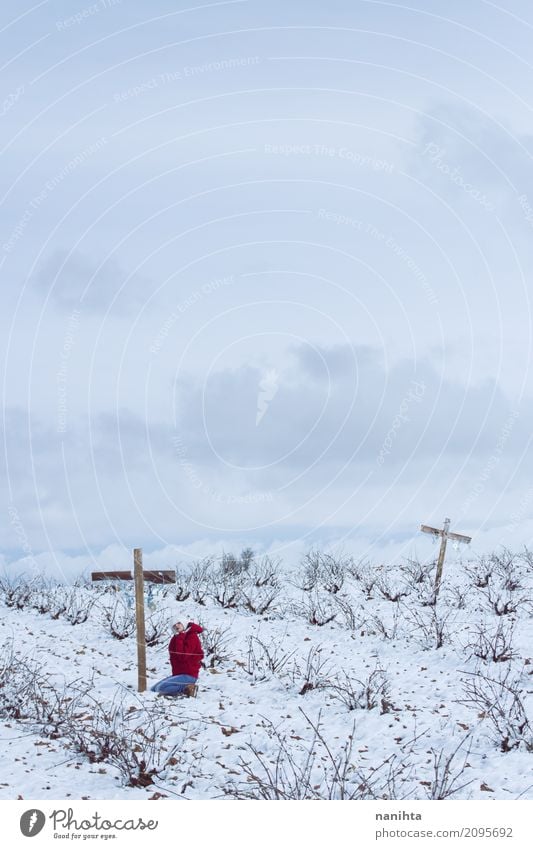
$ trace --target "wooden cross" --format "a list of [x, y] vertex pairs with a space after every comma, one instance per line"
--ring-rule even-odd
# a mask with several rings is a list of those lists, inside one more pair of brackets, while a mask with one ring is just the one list
[[138, 672], [138, 692], [145, 692], [147, 683], [146, 664], [146, 647], [144, 601], [144, 581], [146, 580], [152, 583], [172, 583], [176, 581], [175, 571], [168, 570], [152, 571], [143, 571], [142, 560], [142, 549], [134, 549], [134, 573], [127, 571], [94, 572], [90, 575], [93, 581], [110, 580], [135, 580], [135, 598]]
[[450, 519], [446, 518], [444, 522], [444, 529], [439, 529], [425, 525], [421, 525], [421, 531], [427, 533], [431, 534], [435, 537], [441, 537], [441, 542], [435, 579], [434, 592], [434, 601], [435, 603], [439, 592], [442, 576], [446, 548], [448, 539], [456, 541], [460, 543], [469, 544], [472, 538], [468, 536], [449, 531], [450, 523]]

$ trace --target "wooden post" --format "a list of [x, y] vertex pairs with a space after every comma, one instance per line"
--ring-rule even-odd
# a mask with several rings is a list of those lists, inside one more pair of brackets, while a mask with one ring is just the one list
[[450, 523], [450, 519], [446, 517], [443, 529], [439, 529], [429, 526], [421, 525], [421, 531], [427, 533], [431, 534], [436, 537], [441, 536], [441, 542], [436, 571], [433, 598], [433, 603], [436, 603], [441, 583], [446, 549], [448, 538], [468, 545], [471, 541], [471, 537], [456, 533], [449, 532]]
[[136, 615], [137, 648], [138, 670], [138, 691], [142, 692], [146, 691], [147, 683], [146, 660], [145, 616], [144, 615], [144, 587], [142, 557], [142, 549], [134, 549], [134, 569], [135, 591]]
[[436, 599], [440, 589], [445, 555], [450, 524], [450, 518], [445, 518], [443, 532], [441, 536], [441, 541], [436, 571], [434, 590], [434, 597]]

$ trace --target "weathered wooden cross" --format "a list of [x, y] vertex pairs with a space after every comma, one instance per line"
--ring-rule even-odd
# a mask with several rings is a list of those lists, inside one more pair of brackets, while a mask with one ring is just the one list
[[146, 664], [146, 647], [144, 601], [144, 581], [155, 583], [175, 583], [176, 579], [175, 570], [143, 571], [142, 560], [142, 549], [134, 549], [134, 574], [128, 571], [93, 572], [91, 575], [92, 581], [111, 580], [135, 580], [135, 596], [136, 618], [138, 676], [138, 692], [145, 692], [147, 683]]
[[421, 531], [432, 535], [435, 537], [441, 537], [441, 542], [437, 565], [434, 588], [434, 601], [436, 601], [440, 589], [446, 548], [448, 539], [456, 541], [460, 543], [469, 544], [472, 538], [468, 536], [449, 531], [450, 523], [450, 519], [446, 518], [444, 522], [444, 529], [439, 529], [425, 525], [421, 525]]

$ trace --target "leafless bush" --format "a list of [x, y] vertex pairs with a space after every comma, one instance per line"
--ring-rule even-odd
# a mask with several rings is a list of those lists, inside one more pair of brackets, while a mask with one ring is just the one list
[[189, 586], [191, 596], [194, 602], [204, 606], [211, 589], [212, 585], [214, 569], [214, 560], [211, 558], [205, 558], [195, 562], [191, 571]]
[[16, 656], [11, 642], [6, 645], [0, 661], [0, 712], [2, 716], [28, 722], [37, 727], [40, 732], [51, 738], [60, 737], [67, 723], [74, 721], [78, 702], [82, 694], [87, 694], [92, 684], [86, 681], [82, 689], [77, 682], [57, 686], [52, 683], [48, 674], [43, 673], [40, 663], [34, 659]]
[[261, 680], [267, 677], [265, 673], [268, 672], [275, 675], [279, 675], [284, 669], [291, 658], [295, 654], [295, 650], [287, 652], [282, 642], [270, 641], [268, 644], [261, 640], [257, 637], [251, 636], [248, 641], [248, 659], [246, 671], [255, 678]]
[[43, 735], [55, 739], [64, 736], [69, 727], [77, 724], [80, 714], [80, 709], [83, 713], [83, 701], [93, 687], [93, 681], [78, 681], [53, 684], [48, 675], [38, 674], [34, 675], [27, 693], [29, 708], [29, 717]]
[[134, 706], [124, 707], [124, 697], [116, 696], [109, 704], [104, 705], [94, 699], [89, 707], [77, 718], [77, 722], [66, 727], [66, 736], [77, 751], [85, 755], [92, 764], [104, 762], [118, 770], [127, 786], [136, 787], [144, 787], [150, 785], [169, 764], [178, 762], [176, 755], [178, 743], [168, 750], [164, 744], [167, 734], [168, 720], [164, 717], [158, 717], [154, 711], [140, 710]]
[[4, 575], [0, 577], [0, 591], [6, 606], [21, 610], [30, 605], [32, 595], [39, 579], [38, 578], [28, 579], [23, 575], [13, 576]]
[[284, 800], [342, 800], [400, 798], [398, 785], [405, 769], [393, 756], [370, 770], [357, 769], [354, 764], [354, 751], [355, 724], [342, 745], [335, 749], [330, 746], [322, 729], [321, 716], [314, 723], [302, 710], [309, 732], [308, 740], [293, 740], [281, 732], [269, 721], [266, 725], [266, 732], [269, 739], [269, 750], [273, 745], [277, 748], [273, 757], [267, 757], [261, 749], [250, 743], [247, 748], [253, 758], [240, 757], [240, 770], [247, 780], [239, 785], [227, 785], [224, 789], [225, 793], [239, 799]]
[[378, 666], [362, 681], [345, 673], [339, 674], [328, 684], [327, 689], [333, 698], [339, 701], [350, 711], [358, 709], [367, 710], [372, 710], [379, 706], [381, 714], [388, 713], [392, 706], [389, 697], [389, 680], [386, 672]]
[[296, 577], [293, 582], [295, 586], [305, 592], [310, 592], [318, 586], [319, 574], [319, 562], [317, 558], [313, 557], [311, 553], [308, 553], [304, 558]]
[[280, 563], [279, 559], [274, 559], [267, 555], [258, 560], [253, 559], [250, 563], [248, 569], [248, 580], [256, 587], [280, 587], [281, 580], [280, 577]]
[[213, 577], [212, 588], [210, 592], [212, 599], [225, 609], [233, 609], [238, 607], [242, 599], [242, 582], [239, 576], [222, 570], [218, 570]]
[[53, 620], [57, 620], [66, 612], [68, 604], [68, 589], [65, 587], [57, 585], [51, 590], [50, 599], [50, 616]]
[[358, 580], [367, 600], [370, 600], [374, 598], [374, 592], [378, 578], [378, 574], [375, 567], [369, 564], [361, 564], [358, 571]]
[[468, 586], [453, 584], [446, 586], [441, 594], [441, 596], [449, 606], [459, 610], [464, 610], [467, 606], [468, 599], [471, 593], [471, 589]]
[[471, 650], [471, 654], [480, 659], [492, 661], [496, 663], [510, 661], [517, 655], [513, 647], [513, 641], [514, 623], [507, 625], [500, 619], [495, 630], [489, 631], [489, 626], [484, 622], [475, 626], [475, 635], [473, 640], [467, 644], [466, 648]]
[[476, 710], [480, 718], [488, 720], [492, 728], [494, 741], [498, 744], [502, 752], [508, 752], [516, 748], [523, 748], [533, 753], [533, 730], [522, 700], [522, 689], [520, 683], [520, 676], [509, 667], [501, 669], [498, 676], [492, 677], [481, 670], [467, 674], [468, 678], [464, 679], [464, 698], [457, 701]]
[[247, 610], [258, 615], [262, 615], [275, 608], [275, 603], [279, 597], [281, 591], [280, 587], [268, 586], [269, 585], [258, 586], [254, 584], [247, 584], [242, 588], [241, 595], [241, 604]]
[[41, 615], [50, 614], [53, 600], [53, 585], [49, 582], [42, 580], [33, 590], [31, 601], [31, 608]]
[[477, 560], [469, 562], [464, 565], [465, 572], [468, 575], [473, 586], [479, 588], [486, 588], [494, 572], [495, 565], [493, 559], [489, 556], [480, 556]]
[[145, 625], [145, 630], [146, 644], [149, 646], [157, 645], [168, 638], [168, 622], [166, 614], [162, 611], [156, 611], [146, 618]]
[[66, 592], [65, 601], [65, 606], [64, 617], [73, 625], [82, 624], [88, 620], [92, 609], [97, 599], [88, 595], [88, 592], [75, 587]]
[[355, 631], [360, 629], [366, 621], [364, 614], [360, 606], [355, 604], [352, 599], [345, 595], [336, 595], [334, 599], [336, 605], [339, 610], [343, 622], [348, 630]]
[[516, 613], [522, 607], [530, 605], [529, 593], [525, 591], [520, 592], [505, 587], [505, 582], [501, 580], [497, 582], [490, 581], [488, 587], [482, 591], [486, 599], [488, 607], [498, 616], [505, 616]]
[[346, 561], [342, 557], [329, 554], [322, 554], [321, 559], [319, 578], [321, 586], [328, 592], [332, 594], [338, 593], [342, 590], [346, 577]]
[[425, 649], [438, 649], [451, 639], [450, 627], [456, 615], [454, 611], [436, 606], [418, 607], [414, 606], [405, 610], [405, 617], [414, 627], [414, 635]]
[[325, 596], [316, 590], [306, 595], [300, 605], [296, 607], [296, 612], [305, 617], [309, 624], [319, 626], [323, 626], [334, 620], [339, 610], [334, 598], [330, 596]]
[[179, 602], [185, 601], [191, 596], [191, 581], [192, 579], [191, 572], [185, 572], [184, 570], [176, 569], [176, 582], [172, 589], [172, 593], [175, 600]]
[[424, 563], [416, 559], [408, 559], [407, 562], [400, 567], [406, 577], [406, 582], [412, 586], [426, 583], [430, 578], [432, 570], [436, 563]]
[[351, 567], [351, 560], [342, 556], [321, 552], [317, 550], [311, 550], [304, 557], [301, 567], [299, 576], [295, 583], [296, 586], [306, 592], [316, 591], [320, 588], [333, 595], [341, 591], [346, 579], [348, 567]]
[[177, 762], [175, 755], [177, 745], [168, 751], [164, 744], [169, 720], [152, 712], [124, 706], [124, 697], [117, 696], [108, 706], [92, 697], [93, 681], [77, 681], [56, 685], [50, 681], [50, 677], [42, 672], [40, 664], [27, 658], [19, 658], [14, 654], [12, 645], [7, 645], [0, 659], [0, 715], [28, 723], [42, 734], [53, 739], [61, 738], [77, 751], [85, 755], [92, 763], [105, 762], [118, 769], [128, 786], [147, 786], [164, 770], [170, 761]]
[[491, 555], [494, 565], [495, 575], [500, 579], [503, 589], [512, 592], [522, 589], [525, 577], [524, 559], [521, 555], [514, 554], [504, 547], [502, 550]]
[[395, 606], [392, 611], [392, 615], [387, 616], [383, 616], [378, 613], [372, 614], [367, 620], [367, 624], [369, 629], [373, 630], [385, 640], [390, 641], [398, 637], [399, 628], [402, 615], [400, 606]]
[[[473, 779], [464, 782], [465, 769], [471, 752], [472, 739], [470, 734], [466, 734], [451, 752], [447, 752], [443, 749], [439, 751], [432, 748], [431, 752], [433, 759], [433, 773], [431, 781], [424, 782], [427, 797], [432, 800], [443, 800], [454, 796], [467, 786], [472, 783]], [[458, 758], [461, 753], [462, 759], [459, 764]]]
[[202, 635], [202, 644], [205, 654], [207, 665], [211, 669], [229, 659], [229, 654], [228, 646], [229, 640], [229, 628], [208, 627], [204, 623]]
[[110, 633], [115, 639], [122, 640], [134, 634], [136, 629], [135, 610], [129, 606], [119, 597], [114, 600], [111, 607], [103, 607], [103, 615], [104, 623]]
[[402, 570], [396, 567], [391, 567], [387, 568], [382, 568], [377, 577], [375, 586], [382, 597], [388, 601], [396, 603], [409, 594], [411, 590], [409, 585]]
[[309, 651], [302, 667], [299, 662], [295, 660], [291, 674], [292, 680], [298, 683], [299, 688], [299, 695], [303, 695], [312, 690], [323, 689], [329, 683], [330, 663], [328, 659], [322, 657], [322, 646], [312, 646]]
[[31, 696], [34, 678], [39, 674], [39, 665], [33, 661], [19, 658], [14, 651], [13, 641], [9, 640], [4, 647], [0, 659], [0, 716], [18, 719], [22, 719], [31, 716]]

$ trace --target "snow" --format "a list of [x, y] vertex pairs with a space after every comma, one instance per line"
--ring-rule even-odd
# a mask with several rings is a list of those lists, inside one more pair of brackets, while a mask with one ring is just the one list
[[[6, 661], [10, 648], [25, 667], [36, 665], [49, 684], [72, 693], [86, 685], [77, 724], [89, 723], [97, 708], [120, 704], [128, 735], [153, 734], [159, 772], [147, 786], [130, 786], [114, 761], [92, 762], [72, 746], [72, 737], [62, 727], [52, 737], [30, 717], [6, 715], [5, 702], [0, 701], [3, 718], [0, 727], [6, 770], [0, 783], [1, 799], [119, 799], [154, 798], [213, 799], [257, 794], [252, 774], [266, 779], [276, 772], [286, 790], [306, 760], [317, 726], [316, 755], [309, 772], [312, 792], [322, 799], [331, 795], [331, 777], [346, 753], [346, 786], [351, 792], [368, 782], [377, 798], [427, 799], [433, 791], [436, 759], [456, 753], [450, 768], [455, 779], [453, 799], [533, 799], [531, 727], [525, 728], [522, 741], [505, 752], [486, 712], [465, 703], [465, 686], [477, 669], [495, 679], [510, 669], [525, 710], [531, 718], [533, 685], [531, 594], [531, 566], [523, 568], [519, 594], [522, 601], [516, 612], [498, 617], [488, 603], [486, 589], [474, 586], [462, 563], [446, 569], [437, 609], [440, 616], [449, 615], [442, 647], [436, 648], [418, 623], [428, 621], [432, 608], [420, 604], [425, 585], [406, 584], [404, 571], [396, 567], [347, 577], [337, 594], [318, 586], [307, 592], [295, 586], [294, 575], [284, 575], [275, 604], [262, 617], [239, 606], [226, 610], [207, 594], [204, 605], [190, 600], [176, 602], [169, 587], [153, 589], [157, 614], [169, 627], [147, 654], [149, 684], [169, 674], [167, 647], [173, 620], [197, 621], [207, 629], [207, 637], [219, 628], [226, 644], [222, 659], [201, 672], [197, 699], [169, 699], [149, 692], [138, 694], [135, 635], [117, 641], [106, 627], [102, 609], [115, 597], [100, 586], [76, 588], [81, 599], [97, 598], [86, 622], [73, 625], [61, 615], [56, 620], [25, 605], [20, 609], [2, 604], [0, 631]], [[473, 656], [477, 624], [484, 622], [489, 634], [501, 623], [513, 626], [514, 658], [496, 663]], [[365, 682], [375, 669], [383, 670], [389, 687], [377, 695], [376, 707], [348, 709], [337, 686], [346, 679]], [[391, 603], [364, 579], [379, 574], [408, 594]], [[336, 617], [322, 626], [310, 624], [304, 610], [312, 598]], [[338, 603], [340, 596], [352, 604], [351, 628]], [[265, 659], [267, 651], [280, 666], [273, 672]], [[395, 781], [386, 781], [391, 769], [403, 768]], [[0, 698], [10, 685], [3, 677]]]

